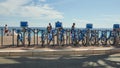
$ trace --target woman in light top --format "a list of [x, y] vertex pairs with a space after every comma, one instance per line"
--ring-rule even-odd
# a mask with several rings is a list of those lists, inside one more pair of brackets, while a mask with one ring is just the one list
[[7, 23], [4, 28], [4, 35], [8, 33], [9, 31], [7, 25]]

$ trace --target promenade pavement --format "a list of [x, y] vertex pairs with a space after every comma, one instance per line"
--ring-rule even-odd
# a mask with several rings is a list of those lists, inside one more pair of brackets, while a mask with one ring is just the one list
[[37, 47], [12, 47], [2, 48], [1, 46], [0, 51], [0, 56], [41, 56], [56, 55], [84, 55], [99, 54], [107, 54], [116, 53], [120, 53], [120, 48], [118, 47], [112, 47], [114, 46], [106, 47], [99, 46], [99, 47], [94, 46], [82, 47], [74, 47], [68, 46], [66, 47], [43, 47], [45, 48]]

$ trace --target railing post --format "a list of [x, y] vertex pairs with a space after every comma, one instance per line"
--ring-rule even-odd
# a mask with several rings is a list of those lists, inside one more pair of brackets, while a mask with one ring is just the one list
[[65, 31], [64, 29], [63, 36], [63, 44], [61, 45], [65, 45], [65, 34], [64, 36]]
[[13, 34], [12, 39], [12, 43], [14, 47], [14, 29], [12, 29], [12, 36]]
[[35, 44], [35, 33], [36, 33], [34, 28], [34, 46]]
[[69, 45], [70, 45], [70, 41], [71, 37], [70, 38], [71, 34], [70, 36], [71, 32], [69, 28], [68, 32], [69, 36], [68, 37], [69, 41]]
[[99, 44], [98, 40], [99, 42], [99, 33], [98, 32], [100, 31], [96, 30], [95, 31], [96, 35], [95, 36], [95, 45], [98, 45]]
[[3, 46], [3, 29], [1, 29], [1, 46]]
[[66, 41], [65, 39], [66, 43], [67, 46], [67, 29], [65, 30], [66, 34], [65, 37], [66, 35]]
[[48, 30], [47, 33], [46, 32], [47, 35], [47, 39], [46, 37], [47, 41], [47, 46], [48, 44]]
[[115, 38], [115, 44], [117, 47], [119, 40], [119, 38], [118, 31], [114, 31], [116, 32], [115, 35], [116, 33]]
[[42, 29], [41, 31], [41, 45], [43, 48], [44, 41], [44, 37]]
[[23, 44], [25, 47], [25, 29], [24, 27], [23, 34]]
[[29, 29], [27, 30], [28, 34], [28, 46], [30, 46], [31, 42], [31, 30]]
[[90, 36], [90, 29], [88, 29], [87, 32], [86, 43], [87, 46], [89, 46], [89, 42]]
[[38, 37], [39, 29], [37, 29], [37, 46], [38, 44]]
[[59, 29], [57, 29], [57, 45], [59, 45]]
[[55, 45], [54, 34], [54, 30], [52, 33], [53, 41], [53, 45]]
[[17, 39], [17, 47], [19, 44], [19, 38], [20, 36], [18, 32]]

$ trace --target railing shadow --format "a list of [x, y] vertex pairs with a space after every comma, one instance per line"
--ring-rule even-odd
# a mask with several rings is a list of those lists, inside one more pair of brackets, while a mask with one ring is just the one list
[[[3, 57], [2, 59], [9, 60], [7, 63], [4, 63], [5, 61], [3, 60], [2, 61], [1, 63], [0, 61], [0, 68], [107, 68], [105, 67], [112, 68], [119, 68], [120, 66], [120, 53], [111, 53], [113, 54], [100, 55], [96, 55], [80, 56], [72, 56], [68, 55], [52, 57], [48, 56], [38, 57]], [[119, 55], [116, 55], [117, 54]], [[3, 64], [2, 63], [3, 61]]]

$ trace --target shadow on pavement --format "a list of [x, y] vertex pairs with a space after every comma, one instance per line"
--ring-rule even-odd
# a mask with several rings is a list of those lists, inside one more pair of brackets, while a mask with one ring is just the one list
[[112, 54], [100, 55], [96, 55], [80, 56], [67, 56], [69, 55], [63, 56], [54, 56], [50, 57], [52, 56], [34, 57], [1, 57], [0, 60], [0, 68], [119, 68], [120, 66], [120, 53], [116, 53], [118, 54]]

